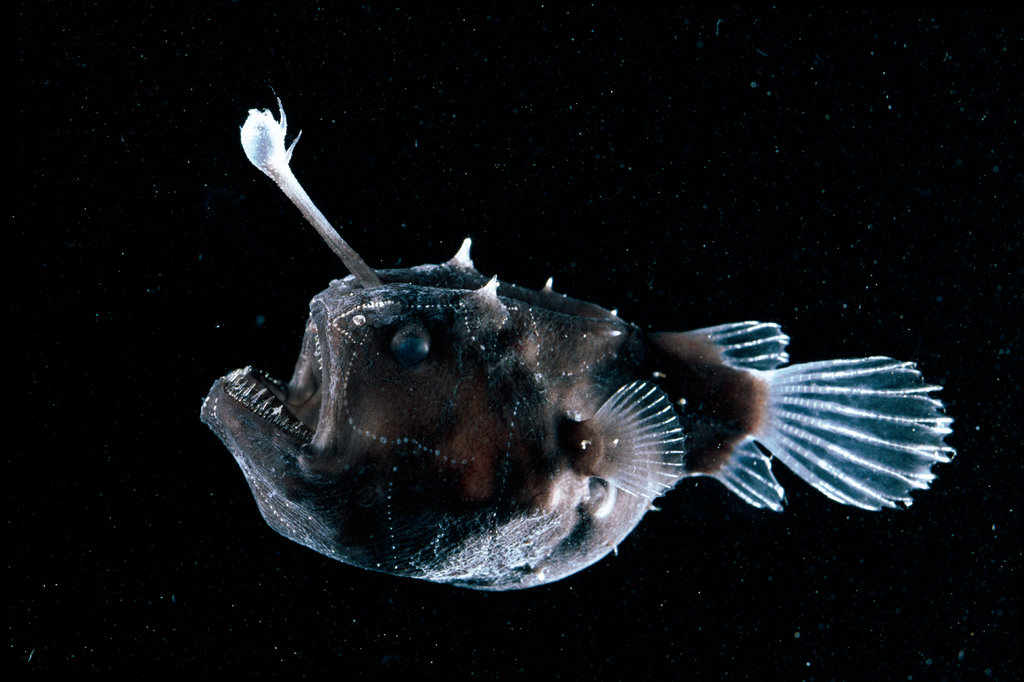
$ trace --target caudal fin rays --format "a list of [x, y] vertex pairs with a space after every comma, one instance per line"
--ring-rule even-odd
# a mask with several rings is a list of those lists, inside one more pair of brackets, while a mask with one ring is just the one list
[[940, 387], [926, 384], [912, 363], [901, 362], [885, 357], [807, 363], [763, 373], [770, 390], [767, 426], [754, 437], [796, 474], [831, 498], [869, 510], [912, 504], [911, 491], [928, 488], [935, 477], [931, 466], [952, 460], [955, 451], [943, 441], [951, 431], [952, 419], [941, 412], [943, 403], [927, 395]]
[[955, 451], [944, 442], [953, 420], [943, 413], [943, 402], [929, 395], [941, 388], [927, 383], [913, 364], [882, 357], [811, 362], [777, 369], [788, 357], [784, 350], [788, 339], [775, 324], [746, 322], [691, 331], [717, 344], [725, 364], [751, 371], [767, 386], [765, 413], [759, 429], [737, 443], [725, 465], [710, 474], [747, 502], [758, 507], [781, 510], [785, 494], [771, 472], [771, 459], [762, 452], [762, 448], [822, 493], [839, 502], [871, 510], [913, 504], [912, 491], [928, 488], [935, 477], [932, 465], [951, 461]]

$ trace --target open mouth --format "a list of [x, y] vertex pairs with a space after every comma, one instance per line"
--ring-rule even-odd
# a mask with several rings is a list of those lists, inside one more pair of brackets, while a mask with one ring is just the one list
[[311, 443], [315, 431], [300, 420], [286, 404], [287, 388], [283, 383], [251, 367], [231, 371], [224, 379], [224, 389], [225, 393], [252, 413], [275, 426], [286, 433], [305, 443]]

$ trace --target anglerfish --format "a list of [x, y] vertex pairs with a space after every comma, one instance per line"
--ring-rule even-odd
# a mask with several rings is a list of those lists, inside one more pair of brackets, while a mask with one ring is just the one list
[[370, 268], [318, 211], [288, 167], [295, 146], [285, 147], [286, 119], [279, 100], [280, 121], [269, 111], [251, 110], [240, 134], [248, 159], [278, 184], [339, 256], [350, 273], [313, 297], [298, 360], [287, 384], [249, 366], [217, 379], [202, 405], [201, 418], [227, 446], [241, 468], [266, 522], [281, 535], [334, 559], [365, 569], [481, 590], [511, 590], [551, 583], [576, 573], [616, 550], [658, 499], [688, 476], [713, 477], [746, 504], [781, 512], [786, 494], [771, 471], [776, 461], [835, 502], [871, 510], [912, 504], [911, 492], [930, 487], [933, 465], [950, 461], [955, 451], [944, 442], [953, 422], [913, 364], [881, 356], [786, 365], [788, 338], [775, 323], [746, 321], [677, 332], [650, 333], [598, 305], [557, 293], [549, 285], [533, 290], [485, 276], [473, 268], [469, 239], [448, 262], [401, 269]]

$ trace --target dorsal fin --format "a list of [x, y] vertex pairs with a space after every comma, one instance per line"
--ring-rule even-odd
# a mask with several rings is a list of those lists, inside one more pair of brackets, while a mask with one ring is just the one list
[[762, 370], [769, 370], [787, 362], [789, 358], [786, 348], [790, 339], [781, 329], [778, 324], [752, 321], [745, 321], [692, 330], [684, 333], [685, 336], [700, 338], [709, 341], [717, 346], [723, 360], [732, 367]]

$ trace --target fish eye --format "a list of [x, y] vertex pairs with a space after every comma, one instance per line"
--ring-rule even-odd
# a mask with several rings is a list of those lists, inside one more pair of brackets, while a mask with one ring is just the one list
[[420, 363], [428, 356], [430, 347], [430, 338], [426, 329], [418, 323], [413, 323], [401, 327], [391, 338], [391, 352], [399, 363], [408, 368], [412, 367]]

